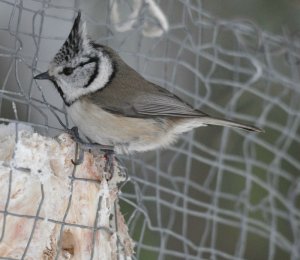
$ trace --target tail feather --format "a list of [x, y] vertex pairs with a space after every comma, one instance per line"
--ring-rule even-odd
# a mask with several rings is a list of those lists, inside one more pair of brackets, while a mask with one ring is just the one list
[[233, 121], [225, 119], [223, 119], [212, 117], [202, 117], [201, 120], [204, 124], [210, 125], [225, 126], [238, 128], [249, 131], [256, 132], [264, 132], [264, 130], [256, 127], [254, 126], [249, 125]]

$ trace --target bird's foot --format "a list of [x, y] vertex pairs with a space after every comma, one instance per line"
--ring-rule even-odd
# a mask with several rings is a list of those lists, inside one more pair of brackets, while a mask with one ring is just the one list
[[71, 137], [75, 142], [79, 143], [83, 143], [83, 140], [80, 138], [78, 130], [78, 127], [73, 127], [70, 129], [66, 129], [66, 131]]
[[74, 165], [78, 165], [82, 163], [84, 158], [84, 151], [87, 150], [91, 151], [92, 150], [99, 150], [103, 152], [108, 153], [114, 154], [114, 147], [112, 146], [107, 145], [103, 145], [96, 143], [89, 143], [85, 142], [81, 139], [79, 135], [78, 128], [76, 127], [72, 127], [71, 129], [67, 129], [67, 133], [71, 136], [74, 141], [79, 145], [81, 149], [78, 150], [80, 150], [78, 159], [72, 160], [72, 162]]
[[106, 160], [104, 168], [104, 172], [110, 173], [109, 174], [109, 178], [108, 176], [107, 180], [111, 180], [113, 177], [114, 171], [114, 167], [115, 155], [114, 151], [110, 150], [106, 150], [104, 155], [105, 160]]

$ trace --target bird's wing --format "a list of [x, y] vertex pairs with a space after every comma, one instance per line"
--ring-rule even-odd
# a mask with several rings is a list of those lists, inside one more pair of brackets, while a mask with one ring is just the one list
[[132, 103], [132, 107], [136, 112], [138, 114], [152, 116], [159, 116], [182, 117], [196, 117], [205, 115], [199, 111], [195, 110], [191, 107], [182, 101], [174, 95], [169, 95], [165, 93], [140, 93]]
[[193, 117], [206, 116], [206, 114], [194, 109], [179, 98], [167, 90], [146, 80], [138, 73], [130, 67], [116, 54], [110, 49], [110, 48], [105, 47], [107, 51], [116, 63], [116, 71], [112, 80], [102, 89], [88, 96], [89, 102], [93, 103], [105, 110], [118, 114], [130, 117], [153, 117], [158, 116], [181, 117]]
[[117, 114], [130, 117], [157, 117], [161, 116], [174, 117], [193, 117], [206, 116], [206, 114], [196, 110], [168, 91], [158, 86], [151, 83], [151, 86], [144, 86], [140, 88], [125, 87], [123, 88], [119, 86], [115, 91], [112, 85], [107, 86], [102, 90], [89, 96], [90, 101], [105, 110]]

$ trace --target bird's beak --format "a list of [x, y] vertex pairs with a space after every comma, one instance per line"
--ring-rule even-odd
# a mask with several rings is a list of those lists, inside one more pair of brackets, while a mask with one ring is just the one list
[[39, 74], [35, 76], [34, 75], [34, 79], [41, 80], [47, 80], [45, 79], [50, 80], [51, 79], [50, 74], [49, 76], [48, 71], [45, 72], [40, 74]]

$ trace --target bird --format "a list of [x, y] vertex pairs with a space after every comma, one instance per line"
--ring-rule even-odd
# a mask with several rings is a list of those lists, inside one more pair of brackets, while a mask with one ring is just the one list
[[93, 142], [112, 148], [114, 153], [121, 154], [129, 154], [137, 152], [143, 152], [167, 147], [175, 142], [181, 134], [202, 126], [212, 125], [234, 127], [254, 132], [263, 132], [260, 128], [242, 123], [211, 116], [193, 107], [174, 94], [162, 87], [147, 80], [129, 65], [110, 47], [96, 43], [88, 37], [85, 22], [81, 17], [81, 12], [79, 11], [68, 37], [51, 62], [46, 72], [36, 75], [33, 79], [40, 80], [50, 80], [54, 85], [63, 100], [68, 114], [83, 135]]

